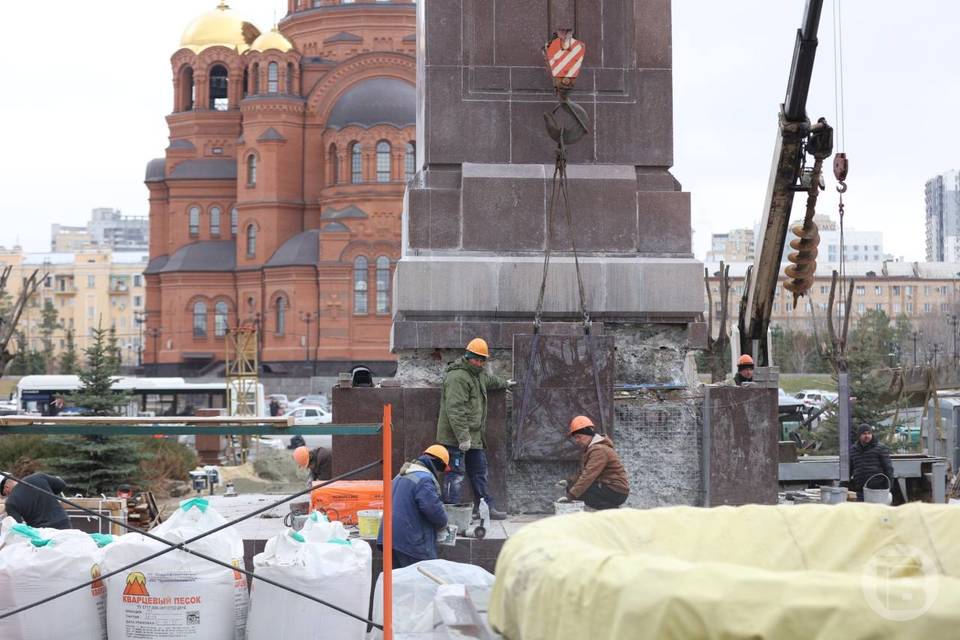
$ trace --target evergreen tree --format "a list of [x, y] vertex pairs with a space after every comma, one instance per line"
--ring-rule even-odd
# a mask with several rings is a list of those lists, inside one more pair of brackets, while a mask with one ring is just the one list
[[41, 314], [40, 331], [43, 347], [42, 353], [44, 362], [44, 367], [46, 371], [52, 371], [54, 364], [54, 347], [53, 334], [56, 330], [61, 328], [58, 313], [51, 300], [46, 298]]
[[107, 331], [99, 327], [92, 329], [93, 341], [84, 351], [85, 365], [79, 373], [81, 388], [78, 392], [72, 395], [71, 399], [75, 405], [86, 409], [89, 415], [102, 416], [116, 415], [118, 408], [126, 404], [127, 395], [116, 392], [111, 388], [116, 376], [113, 362], [106, 345]]
[[111, 325], [108, 334], [106, 347], [105, 351], [108, 369], [111, 375], [119, 375], [121, 370], [122, 354], [117, 336], [115, 325]]
[[42, 353], [30, 348], [25, 337], [20, 331], [15, 334], [16, 350], [13, 358], [10, 362], [7, 373], [11, 375], [41, 375], [46, 373], [46, 368], [44, 358]]
[[[140, 476], [140, 452], [133, 438], [118, 436], [98, 436], [71, 437], [64, 439], [66, 453], [50, 462], [51, 467], [66, 481], [69, 491], [78, 491], [88, 495], [114, 492], [120, 483], [137, 484]], [[116, 415], [118, 407], [126, 403], [126, 395], [114, 392], [111, 387], [115, 377], [111, 374], [106, 343], [106, 331], [99, 327], [93, 330], [93, 343], [84, 350], [86, 364], [79, 373], [82, 388], [70, 398], [75, 405], [85, 408], [90, 415], [101, 416]]]
[[73, 328], [66, 331], [65, 346], [60, 356], [59, 367], [60, 374], [72, 374], [76, 373], [77, 367], [77, 354]]

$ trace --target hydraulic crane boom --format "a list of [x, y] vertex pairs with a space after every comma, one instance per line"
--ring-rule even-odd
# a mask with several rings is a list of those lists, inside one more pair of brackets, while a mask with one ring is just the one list
[[[799, 191], [807, 191], [808, 197], [804, 225], [793, 228], [796, 238], [790, 244], [796, 251], [788, 258], [793, 264], [787, 268], [787, 275], [792, 279], [785, 287], [794, 293], [794, 302], [809, 289], [816, 266], [815, 261], [819, 236], [812, 219], [818, 191], [821, 187], [821, 162], [832, 153], [832, 130], [823, 118], [812, 125], [806, 114], [806, 105], [818, 42], [817, 37], [823, 0], [807, 0], [802, 26], [797, 32], [794, 53], [784, 102], [780, 110], [778, 131], [755, 260], [748, 274], [748, 281], [740, 309], [740, 353], [752, 353], [758, 366], [768, 365], [766, 337], [795, 195]], [[813, 168], [806, 167], [807, 153], [816, 158]]]

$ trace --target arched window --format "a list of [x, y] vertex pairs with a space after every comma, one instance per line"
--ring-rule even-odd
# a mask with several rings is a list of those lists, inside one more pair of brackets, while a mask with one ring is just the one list
[[351, 183], [356, 184], [363, 183], [362, 162], [362, 148], [359, 142], [354, 142], [351, 147]]
[[189, 235], [196, 238], [199, 234], [200, 216], [201, 211], [199, 206], [191, 206], [188, 212]]
[[391, 146], [388, 141], [382, 140], [376, 144], [376, 162], [377, 182], [390, 182], [391, 178]]
[[354, 314], [359, 315], [366, 315], [368, 312], [368, 301], [367, 296], [368, 288], [367, 273], [368, 265], [367, 258], [360, 256], [355, 259], [354, 266]]
[[251, 153], [247, 158], [247, 187], [255, 187], [257, 180], [257, 159], [255, 155]]
[[194, 303], [193, 310], [193, 333], [194, 337], [207, 337], [207, 305], [202, 301], [198, 301]]
[[259, 63], [255, 63], [252, 67], [252, 87], [251, 92], [254, 96], [260, 93], [260, 70]]
[[268, 63], [267, 93], [274, 94], [279, 93], [279, 65], [275, 62]]
[[237, 207], [234, 206], [231, 210], [231, 218], [230, 222], [231, 232], [231, 237], [236, 237], [238, 232], [239, 213]]
[[291, 62], [287, 64], [286, 81], [286, 93], [289, 95], [295, 95], [294, 84], [294, 66]]
[[386, 314], [390, 312], [390, 260], [385, 256], [379, 256], [376, 261], [376, 314]]
[[249, 76], [249, 69], [245, 68], [243, 74], [243, 79], [242, 94], [243, 98], [246, 98], [249, 92], [249, 85], [250, 81]]
[[193, 68], [189, 66], [182, 67], [180, 75], [180, 102], [178, 106], [178, 111], [189, 111], [193, 110], [195, 92]]
[[221, 212], [221, 208], [214, 206], [209, 210], [210, 220], [210, 235], [213, 237], [220, 237]]
[[336, 145], [331, 143], [328, 153], [328, 162], [330, 166], [330, 184], [335, 185], [339, 183], [339, 162]]
[[226, 335], [228, 327], [228, 316], [229, 312], [227, 303], [223, 301], [220, 301], [215, 304], [214, 318], [215, 322], [215, 337], [222, 337]]
[[246, 239], [246, 253], [247, 257], [255, 257], [256, 253], [256, 227], [252, 224], [247, 226]]
[[285, 297], [281, 296], [276, 299], [276, 310], [275, 308], [276, 316], [276, 330], [275, 332], [277, 336], [283, 336], [285, 332], [286, 313], [287, 303]]
[[406, 144], [405, 151], [405, 178], [407, 182], [413, 177], [416, 172], [416, 150], [415, 143], [411, 141]]
[[210, 110], [225, 111], [229, 109], [229, 101], [228, 97], [229, 89], [229, 81], [227, 69], [221, 65], [215, 65], [210, 69], [209, 88], [209, 106]]

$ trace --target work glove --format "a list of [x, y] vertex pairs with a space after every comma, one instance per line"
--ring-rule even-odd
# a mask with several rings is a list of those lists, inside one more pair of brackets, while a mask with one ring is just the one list
[[469, 439], [465, 441], [460, 443], [459, 444], [459, 448], [462, 452], [466, 452], [471, 449], [471, 442]]
[[568, 485], [568, 481], [564, 479], [563, 480], [559, 480], [555, 485], [557, 488], [561, 489], [565, 489]]
[[506, 383], [506, 387], [507, 389], [511, 389], [516, 386], [517, 386], [518, 382], [517, 380], [513, 379], [508, 379]]

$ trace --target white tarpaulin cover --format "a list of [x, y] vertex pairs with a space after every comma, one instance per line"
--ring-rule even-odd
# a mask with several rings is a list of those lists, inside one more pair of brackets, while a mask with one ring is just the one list
[[553, 517], [526, 526], [508, 539], [499, 557], [489, 611], [490, 624], [508, 640], [656, 639], [748, 639], [806, 640], [842, 638], [846, 640], [938, 638], [956, 637], [960, 626], [960, 507], [915, 503], [899, 507], [852, 503], [840, 505], [752, 506], [712, 508], [675, 507], [646, 510], [621, 510]]

